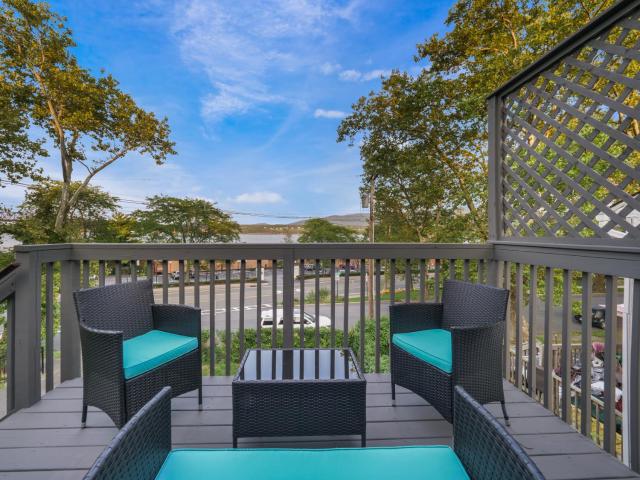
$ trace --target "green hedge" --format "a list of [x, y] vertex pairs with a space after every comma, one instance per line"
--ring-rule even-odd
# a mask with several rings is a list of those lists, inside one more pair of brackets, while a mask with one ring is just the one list
[[[364, 366], [359, 358], [360, 352], [360, 328], [359, 324], [350, 329], [348, 343], [358, 358], [361, 366], [365, 372], [375, 372], [375, 321], [370, 319], [365, 322], [365, 351]], [[382, 317], [380, 329], [381, 334], [380, 341], [381, 356], [380, 361], [382, 372], [389, 372], [389, 321], [387, 317]], [[216, 331], [216, 375], [225, 375], [226, 343], [226, 331]], [[240, 337], [239, 332], [231, 332], [231, 352], [230, 373], [234, 375], [240, 362]], [[209, 330], [204, 330], [202, 334], [203, 356], [203, 369], [205, 375], [209, 375], [209, 366], [210, 350], [209, 346], [210, 334]], [[245, 329], [244, 336], [244, 349], [256, 348], [257, 333], [255, 329]], [[331, 331], [329, 327], [321, 327], [320, 332], [320, 347], [327, 347], [331, 346]], [[305, 329], [305, 347], [309, 348], [315, 346], [315, 330]], [[263, 330], [261, 332], [261, 344], [263, 348], [271, 348], [271, 330]], [[275, 347], [283, 347], [283, 329], [277, 329]], [[335, 330], [335, 345], [340, 346], [343, 341], [343, 334], [342, 330]], [[295, 348], [300, 346], [300, 331], [295, 329], [293, 341]]]

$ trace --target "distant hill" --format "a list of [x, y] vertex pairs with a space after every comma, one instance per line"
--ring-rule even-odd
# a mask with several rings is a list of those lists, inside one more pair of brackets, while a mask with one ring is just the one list
[[[305, 221], [305, 219], [288, 224], [270, 224], [264, 223], [241, 225], [242, 233], [290, 233], [292, 234], [300, 233], [301, 228]], [[367, 228], [368, 222], [368, 214], [364, 213], [353, 213], [355, 214], [337, 215], [333, 215], [322, 218], [334, 224], [360, 230]]]

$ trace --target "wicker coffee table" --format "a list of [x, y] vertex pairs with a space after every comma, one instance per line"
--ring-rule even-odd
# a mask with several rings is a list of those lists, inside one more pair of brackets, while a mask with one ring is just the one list
[[363, 447], [366, 443], [366, 381], [351, 349], [275, 349], [271, 350], [248, 350], [232, 383], [233, 409], [233, 446], [237, 448], [237, 440], [241, 437], [339, 435], [360, 435]]

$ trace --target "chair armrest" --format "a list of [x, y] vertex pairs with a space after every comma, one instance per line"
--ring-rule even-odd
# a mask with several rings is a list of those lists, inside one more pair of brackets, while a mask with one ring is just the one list
[[523, 449], [497, 420], [467, 392], [460, 386], [456, 386], [454, 390], [454, 415], [453, 420], [454, 442], [454, 450], [470, 477], [476, 480], [492, 480], [497, 478], [531, 480], [544, 480], [544, 477], [535, 464]]
[[429, 329], [440, 328], [442, 319], [443, 303], [430, 303], [393, 304], [389, 307], [391, 335], [398, 333], [404, 333]]
[[455, 326], [450, 328], [452, 339], [452, 356], [454, 384], [462, 385], [469, 394], [482, 403], [486, 403], [484, 399], [491, 396], [486, 391], [498, 381], [500, 390], [502, 387], [502, 345], [504, 334], [504, 322], [498, 322], [492, 325], [474, 326]]
[[82, 349], [83, 368], [85, 381], [90, 381], [93, 379], [110, 379], [116, 384], [121, 383], [123, 378], [123, 331], [100, 330], [91, 327], [80, 321], [80, 337]]
[[118, 433], [98, 458], [85, 476], [85, 480], [132, 479], [150, 479], [156, 477], [171, 449], [171, 387], [165, 387], [136, 413]]
[[176, 305], [154, 304], [152, 307], [153, 320], [155, 329], [180, 335], [196, 337], [200, 344], [201, 328], [201, 309], [184, 305]]

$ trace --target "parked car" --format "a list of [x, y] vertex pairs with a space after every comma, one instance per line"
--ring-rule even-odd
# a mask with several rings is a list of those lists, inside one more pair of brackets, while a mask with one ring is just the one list
[[[592, 326], [597, 328], [604, 329], [605, 327], [606, 309], [605, 305], [600, 304], [592, 307]], [[573, 316], [577, 323], [582, 323], [582, 314], [577, 314]], [[623, 304], [619, 304], [617, 307], [617, 316], [621, 316], [623, 309]]]
[[[267, 310], [262, 313], [261, 318], [261, 326], [264, 328], [271, 328], [273, 324], [273, 310]], [[311, 327], [315, 328], [316, 323], [315, 316], [305, 311], [304, 316], [304, 323], [305, 327]], [[277, 328], [283, 328], [283, 309], [276, 309], [277, 320]], [[331, 325], [331, 319], [325, 316], [321, 315], [319, 317], [319, 323], [320, 327], [326, 327]], [[300, 326], [300, 309], [294, 309], [293, 316], [294, 326]]]

